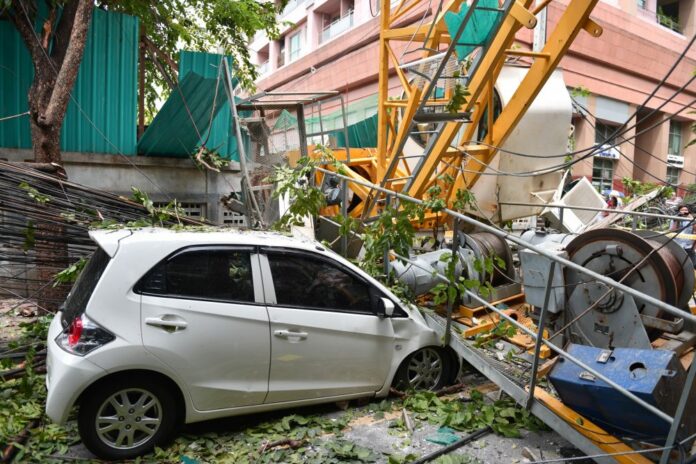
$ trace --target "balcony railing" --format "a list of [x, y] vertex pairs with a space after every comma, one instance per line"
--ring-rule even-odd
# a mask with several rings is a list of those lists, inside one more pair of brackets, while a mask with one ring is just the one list
[[327, 41], [346, 31], [352, 27], [354, 23], [354, 10], [349, 10], [345, 15], [323, 28], [320, 39], [320, 44]]
[[269, 70], [269, 62], [267, 59], [266, 61], [262, 63], [257, 65], [257, 71], [260, 77], [266, 74]]

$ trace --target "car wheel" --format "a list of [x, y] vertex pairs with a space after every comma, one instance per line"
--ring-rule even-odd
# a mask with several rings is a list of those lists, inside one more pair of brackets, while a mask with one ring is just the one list
[[155, 380], [146, 378], [118, 380], [110, 383], [102, 384], [88, 391], [80, 405], [78, 417], [78, 429], [83, 442], [88, 449], [100, 458], [112, 460], [131, 459], [151, 451], [154, 447], [161, 444], [172, 436], [178, 421], [176, 400], [171, 391], [163, 385], [157, 384]]
[[444, 387], [451, 377], [451, 359], [443, 349], [436, 347], [425, 347], [411, 354], [405, 359], [397, 372], [393, 383], [396, 388], [400, 390], [414, 389], [435, 391]]

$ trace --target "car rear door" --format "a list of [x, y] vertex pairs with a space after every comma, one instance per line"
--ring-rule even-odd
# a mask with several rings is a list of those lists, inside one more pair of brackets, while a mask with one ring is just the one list
[[260, 257], [270, 321], [272, 355], [267, 403], [314, 399], [357, 394], [372, 394], [380, 389], [387, 380], [394, 349], [394, 333], [390, 318], [379, 318], [372, 310], [370, 284], [351, 270], [337, 262], [316, 254], [301, 251], [264, 248]]
[[178, 375], [185, 383], [196, 409], [204, 411], [262, 404], [267, 393], [270, 354], [269, 323], [267, 311], [263, 302], [258, 255], [253, 248], [237, 247], [201, 246], [180, 250], [153, 268], [136, 286], [136, 291], [142, 294], [141, 313], [141, 326], [143, 341], [145, 348]]

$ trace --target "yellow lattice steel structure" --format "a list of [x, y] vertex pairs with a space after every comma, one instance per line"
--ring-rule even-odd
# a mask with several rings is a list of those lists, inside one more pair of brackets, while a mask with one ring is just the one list
[[[457, 33], [452, 36], [445, 23], [445, 14], [464, 12], [462, 0], [445, 1], [432, 21], [406, 27], [396, 26], [416, 10], [420, 14], [428, 3], [423, 0], [402, 0], [391, 9], [391, 0], [381, 0], [381, 17], [378, 114], [378, 146], [374, 149], [351, 149], [348, 174], [421, 199], [438, 177], [446, 173], [454, 179], [440, 195], [451, 205], [457, 190], [471, 188], [525, 113], [582, 28], [595, 37], [601, 36], [602, 28], [588, 17], [598, 0], [570, 0], [542, 50], [538, 52], [517, 49], [513, 46], [516, 34], [522, 27], [533, 28], [536, 24], [536, 15], [553, 0], [545, 0], [533, 7], [532, 0], [505, 0], [499, 7], [500, 18], [495, 28], [467, 62], [469, 68], [456, 59], [458, 75], [444, 75], [443, 71], [456, 56], [455, 48], [472, 15], [467, 14]], [[533, 61], [508, 104], [495, 116], [493, 109], [494, 85], [507, 58], [523, 56]], [[428, 109], [437, 123], [429, 142], [418, 157], [404, 155], [404, 148], [419, 115]], [[410, 64], [401, 62], [397, 52], [407, 44], [422, 43], [416, 63], [440, 63], [432, 76], [412, 79], [406, 69]], [[351, 188], [363, 201], [351, 211], [351, 215], [367, 217], [377, 214], [383, 203], [382, 195], [352, 184]], [[441, 109], [452, 98], [454, 82], [463, 82], [469, 94], [466, 101], [454, 116]], [[396, 98], [389, 96], [389, 79], [395, 73], [403, 92]], [[475, 142], [476, 130], [482, 119], [489, 129], [481, 142]], [[345, 160], [345, 150], [336, 150], [336, 158]], [[467, 7], [473, 12], [479, 0], [473, 0]], [[437, 110], [443, 116], [438, 122]]]

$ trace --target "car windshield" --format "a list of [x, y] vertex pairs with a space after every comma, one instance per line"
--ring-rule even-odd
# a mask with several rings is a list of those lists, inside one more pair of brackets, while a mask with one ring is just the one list
[[63, 309], [63, 322], [66, 326], [85, 311], [87, 303], [95, 288], [110, 259], [107, 253], [98, 247], [88, 261], [66, 299]]

